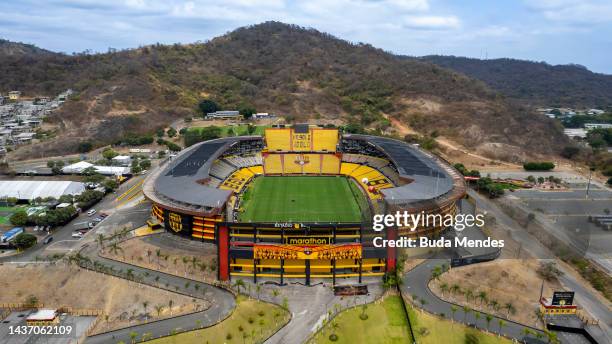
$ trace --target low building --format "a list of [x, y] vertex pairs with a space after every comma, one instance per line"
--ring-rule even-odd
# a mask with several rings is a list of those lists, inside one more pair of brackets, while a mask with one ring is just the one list
[[600, 115], [604, 113], [605, 113], [605, 111], [600, 109], [589, 109], [587, 112], [588, 115]]
[[211, 113], [207, 113], [206, 118], [209, 119], [239, 119], [241, 116], [239, 112], [240, 111], [236, 111], [232, 110], [230, 111], [218, 111]]
[[612, 124], [602, 123], [585, 123], [584, 126], [584, 128], [588, 131], [595, 129], [608, 129], [612, 128]]
[[120, 155], [113, 158], [112, 157], [112, 162], [114, 166], [130, 166], [132, 162], [132, 160], [130, 156], [122, 155]]
[[20, 98], [21, 94], [21, 92], [19, 91], [11, 91], [8, 93], [10, 101], [11, 100], [18, 100]]
[[59, 322], [59, 318], [57, 310], [53, 309], [40, 309], [26, 318], [26, 323], [30, 326], [46, 326], [60, 323]]
[[[23, 144], [30, 143], [36, 134], [35, 133], [27, 132], [22, 132], [12, 137], [16, 145], [17, 144]], [[19, 128], [14, 128], [15, 131]]]
[[74, 164], [69, 165], [62, 168], [62, 173], [67, 174], [81, 174], [85, 170], [89, 168], [93, 168], [98, 173], [109, 176], [118, 176], [130, 174], [131, 172], [129, 167], [121, 166], [105, 166], [95, 165], [85, 161], [81, 161]]
[[569, 137], [572, 138], [578, 137], [582, 139], [586, 138], [586, 134], [587, 132], [585, 129], [581, 128], [566, 128], [568, 129], [564, 129], [564, 134]]
[[13, 198], [20, 200], [31, 201], [37, 198], [46, 198], [51, 197], [58, 199], [64, 195], [79, 195], [85, 191], [85, 186], [83, 183], [71, 181], [53, 181], [11, 180], [9, 181], [0, 181], [0, 199]]

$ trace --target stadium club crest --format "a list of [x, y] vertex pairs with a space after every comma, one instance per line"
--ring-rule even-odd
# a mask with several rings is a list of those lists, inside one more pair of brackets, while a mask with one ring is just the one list
[[309, 255], [308, 256], [312, 254], [312, 249], [309, 247], [304, 247], [303, 251], [305, 255]]
[[169, 216], [169, 225], [172, 230], [177, 233], [181, 231], [182, 231], [183, 227], [182, 222], [182, 217], [178, 214], [174, 213], [170, 213]]
[[304, 165], [309, 163], [309, 157], [302, 154], [301, 154], [297, 156], [294, 162], [299, 165]]

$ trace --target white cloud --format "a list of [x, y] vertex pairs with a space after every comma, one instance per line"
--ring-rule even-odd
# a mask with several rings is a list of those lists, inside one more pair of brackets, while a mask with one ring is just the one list
[[584, 0], [580, 1], [560, 0], [542, 0], [538, 1], [527, 1], [527, 6], [537, 12], [541, 13], [543, 17], [551, 21], [569, 24], [585, 24], [608, 23], [612, 23], [612, 3], [608, 0]]
[[461, 22], [457, 17], [453, 16], [431, 16], [426, 15], [422, 16], [405, 16], [404, 21], [405, 26], [409, 28], [420, 29], [430, 29], [434, 30], [445, 29], [455, 29], [460, 27]]

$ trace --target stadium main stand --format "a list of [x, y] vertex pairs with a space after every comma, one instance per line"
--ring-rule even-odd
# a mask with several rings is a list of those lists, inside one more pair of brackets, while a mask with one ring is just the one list
[[269, 154], [263, 157], [264, 174], [282, 174], [283, 172], [283, 165], [281, 159], [281, 155], [279, 154]]
[[340, 170], [340, 158], [333, 154], [308, 154], [286, 153], [284, 154], [269, 154], [263, 158], [264, 166], [264, 170], [265, 174], [338, 174]]
[[301, 124], [290, 128], [266, 128], [265, 133], [266, 146], [269, 152], [336, 152], [339, 139], [338, 129], [328, 128], [322, 128], [305, 124]]

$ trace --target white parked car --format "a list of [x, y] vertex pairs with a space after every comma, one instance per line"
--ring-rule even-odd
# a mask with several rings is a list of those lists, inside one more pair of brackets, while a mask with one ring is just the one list
[[73, 238], [79, 238], [79, 239], [83, 237], [83, 234], [80, 232], [73, 232], [72, 235]]
[[87, 213], [88, 216], [94, 216], [92, 215], [96, 214], [96, 210], [94, 209], [90, 209]]

